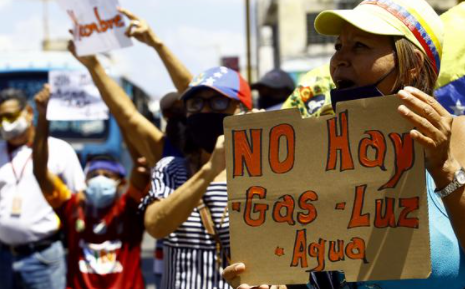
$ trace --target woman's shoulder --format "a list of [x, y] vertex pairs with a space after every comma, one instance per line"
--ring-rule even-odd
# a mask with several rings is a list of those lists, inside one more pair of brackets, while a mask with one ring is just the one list
[[160, 169], [164, 170], [169, 169], [178, 169], [182, 168], [185, 169], [186, 167], [186, 162], [185, 158], [172, 156], [168, 156], [161, 159], [156, 163], [155, 168], [155, 169], [160, 170]]
[[176, 178], [178, 182], [183, 182], [187, 180], [188, 172], [186, 161], [186, 159], [181, 157], [176, 157], [170, 156], [161, 159], [155, 166], [152, 170], [152, 178], [161, 179], [167, 179]]

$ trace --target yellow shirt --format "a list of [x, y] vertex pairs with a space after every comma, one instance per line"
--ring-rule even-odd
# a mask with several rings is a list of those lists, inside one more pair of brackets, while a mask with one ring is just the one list
[[307, 73], [299, 82], [299, 84], [290, 97], [285, 102], [282, 107], [282, 109], [293, 108], [298, 108], [303, 117], [316, 117], [323, 115], [334, 114], [331, 105], [330, 90], [336, 88], [331, 78], [328, 64], [314, 69]]

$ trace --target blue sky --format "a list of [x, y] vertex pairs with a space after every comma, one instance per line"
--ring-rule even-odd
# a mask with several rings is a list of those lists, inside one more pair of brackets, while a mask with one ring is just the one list
[[[219, 63], [220, 56], [226, 56], [239, 55], [244, 64], [245, 46], [244, 0], [120, 0], [121, 5], [141, 17], [146, 19], [153, 29], [181, 60], [194, 75]], [[0, 0], [0, 50], [39, 50], [43, 36], [42, 19], [43, 15], [42, 1], [36, 0]], [[139, 43], [135, 43], [133, 47], [113, 52], [116, 68], [142, 87], [150, 94], [155, 97], [159, 97], [174, 88], [164, 67], [154, 51]], [[49, 12], [50, 34], [52, 38], [62, 37], [68, 37], [67, 30], [72, 26], [68, 17], [58, 6], [57, 1], [49, 0]]]

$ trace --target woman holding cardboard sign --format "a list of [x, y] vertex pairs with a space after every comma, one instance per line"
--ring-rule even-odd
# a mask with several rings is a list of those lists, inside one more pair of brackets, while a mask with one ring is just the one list
[[[432, 8], [423, 0], [365, 0], [353, 10], [335, 10], [321, 12], [315, 22], [315, 28], [321, 34], [338, 36], [335, 46], [335, 53], [331, 60], [331, 76], [337, 87], [331, 94], [333, 105], [339, 101], [359, 98], [395, 94], [404, 103], [398, 107], [398, 112], [416, 128], [410, 132], [410, 136], [424, 147], [426, 155], [426, 166], [428, 171], [427, 184], [429, 209], [432, 273], [428, 279], [412, 280], [369, 282], [354, 284], [357, 288], [465, 288], [465, 266], [463, 250], [465, 249], [465, 171], [465, 153], [463, 149], [465, 126], [465, 117], [453, 118], [431, 95], [440, 69], [443, 33], [442, 22]], [[238, 275], [246, 269], [244, 263], [230, 265], [224, 272], [223, 277], [233, 284]], [[248, 285], [243, 284], [239, 288], [252, 288]], [[258, 288], [269, 288], [263, 285]]]

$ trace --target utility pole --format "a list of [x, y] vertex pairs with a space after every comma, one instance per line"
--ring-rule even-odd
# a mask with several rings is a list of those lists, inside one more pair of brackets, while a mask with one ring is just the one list
[[43, 46], [42, 44], [43, 50], [47, 50], [48, 47], [50, 42], [50, 38], [49, 21], [49, 13], [48, 0], [41, 0], [43, 5]]
[[246, 59], [247, 63], [246, 67], [247, 73], [247, 79], [250, 84], [252, 80], [251, 61], [251, 31], [250, 18], [250, 0], [245, 0], [246, 16]]

